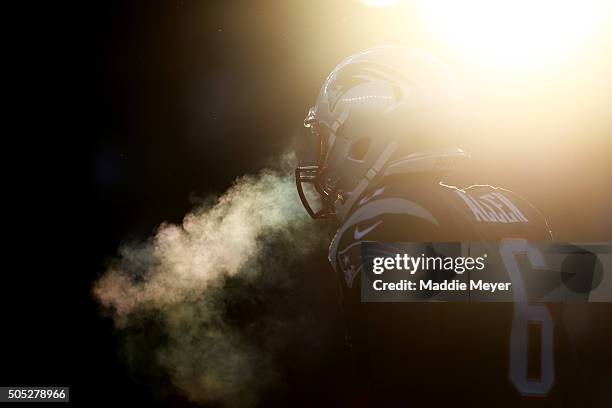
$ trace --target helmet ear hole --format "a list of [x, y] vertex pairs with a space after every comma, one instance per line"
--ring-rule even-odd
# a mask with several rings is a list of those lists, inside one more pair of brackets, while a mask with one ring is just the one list
[[364, 138], [352, 144], [349, 151], [348, 157], [353, 160], [362, 161], [365, 157], [369, 150], [370, 146], [370, 138]]

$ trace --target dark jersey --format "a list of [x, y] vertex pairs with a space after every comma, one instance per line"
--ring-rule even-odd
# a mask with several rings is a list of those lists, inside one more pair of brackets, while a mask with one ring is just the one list
[[482, 406], [515, 406], [523, 404], [573, 406], [582, 395], [579, 378], [569, 360], [568, 343], [560, 324], [561, 306], [512, 302], [500, 303], [362, 303], [360, 297], [361, 243], [365, 241], [389, 242], [471, 242], [474, 249], [479, 242], [535, 242], [550, 241], [552, 237], [545, 218], [528, 202], [510, 191], [490, 186], [476, 186], [460, 189], [435, 182], [389, 183], [370, 190], [358, 202], [337, 233], [330, 247], [330, 260], [342, 284], [344, 307], [356, 365], [373, 405], [394, 405], [407, 403], [462, 402]]

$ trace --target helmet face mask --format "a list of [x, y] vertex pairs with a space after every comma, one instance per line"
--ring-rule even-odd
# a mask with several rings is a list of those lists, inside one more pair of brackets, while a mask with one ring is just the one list
[[[330, 183], [326, 175], [325, 160], [328, 154], [327, 145], [328, 137], [321, 133], [320, 125], [318, 121], [315, 117], [315, 108], [311, 107], [304, 121], [304, 126], [310, 129], [311, 133], [318, 142], [318, 146], [316, 164], [300, 166], [296, 167], [295, 174], [296, 186], [301, 202], [311, 217], [316, 219], [335, 218], [334, 202], [339, 199], [340, 195], [335, 186]], [[312, 184], [321, 201], [319, 208], [315, 210], [307, 196], [304, 187], [304, 183], [308, 183]]]
[[[309, 111], [304, 121], [317, 143], [316, 164], [296, 167], [295, 174], [297, 191], [306, 210], [313, 218], [345, 218], [360, 196], [369, 188], [378, 183], [392, 170], [393, 174], [434, 172], [441, 157], [450, 162], [469, 156], [459, 149], [451, 148], [446, 137], [440, 137], [430, 130], [447, 121], [437, 113], [447, 111], [453, 101], [452, 74], [436, 59], [422, 52], [396, 47], [383, 46], [373, 48], [354, 54], [336, 67], [323, 84], [315, 105]], [[309, 199], [305, 184], [311, 184], [315, 191], [315, 200]], [[317, 210], [312, 204], [319, 200]]]

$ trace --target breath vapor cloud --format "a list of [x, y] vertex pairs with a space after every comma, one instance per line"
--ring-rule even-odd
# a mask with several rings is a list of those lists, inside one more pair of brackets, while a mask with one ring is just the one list
[[143, 243], [121, 245], [118, 256], [94, 285], [93, 293], [123, 335], [126, 359], [131, 366], [155, 365], [161, 373], [157, 377], [165, 378], [186, 397], [195, 402], [218, 401], [230, 406], [246, 406], [255, 404], [259, 395], [279, 380], [274, 365], [274, 355], [283, 347], [288, 327], [298, 325], [305, 317], [293, 300], [291, 282], [286, 272], [294, 262], [316, 246], [315, 229], [297, 199], [290, 169], [293, 156], [285, 156], [277, 169], [266, 169], [256, 175], [240, 177], [217, 201], [199, 205], [185, 217], [181, 225], [161, 224], [154, 236]]

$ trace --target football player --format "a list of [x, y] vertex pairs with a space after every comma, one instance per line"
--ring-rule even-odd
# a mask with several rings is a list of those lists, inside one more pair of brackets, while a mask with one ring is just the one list
[[[402, 406], [408, 403], [466, 403], [485, 406], [515, 406], [523, 403], [548, 405], [577, 404], [574, 394], [581, 396], [581, 378], [559, 356], [569, 355], [567, 338], [557, 324], [560, 312], [554, 307], [530, 304], [516, 292], [516, 302], [502, 303], [367, 303], [361, 301], [361, 243], [367, 241], [384, 242], [498, 242], [519, 259], [528, 260], [511, 265], [537, 269], [543, 261], [532, 243], [549, 241], [553, 238], [545, 218], [530, 203], [511, 191], [487, 185], [458, 188], [440, 182], [446, 174], [470, 156], [457, 145], [461, 119], [453, 75], [439, 60], [425, 53], [400, 47], [380, 46], [354, 54], [338, 65], [325, 80], [315, 104], [309, 111], [304, 123], [311, 131], [318, 149], [316, 164], [296, 168], [297, 189], [307, 211], [313, 218], [336, 218], [341, 224], [329, 249], [329, 259], [339, 278], [350, 341], [358, 373], [355, 380], [363, 384], [369, 405]], [[316, 206], [306, 190], [305, 185], [313, 186], [318, 196]]]

